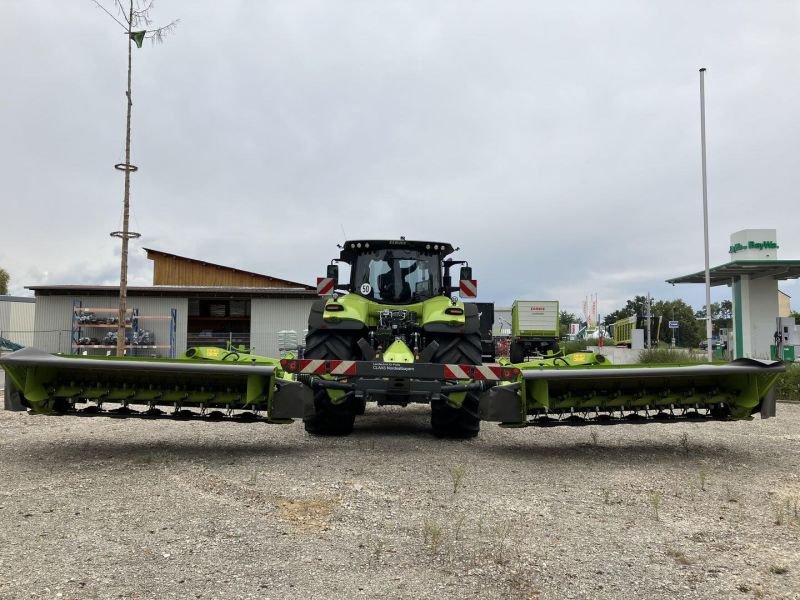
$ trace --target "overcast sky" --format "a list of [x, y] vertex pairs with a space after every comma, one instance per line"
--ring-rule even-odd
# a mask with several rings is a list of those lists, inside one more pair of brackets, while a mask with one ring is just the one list
[[[132, 228], [143, 235], [131, 245], [130, 284], [150, 285], [153, 269], [142, 248], [146, 247], [312, 284], [345, 238], [400, 237], [448, 241], [461, 248], [456, 257], [468, 259], [479, 282], [480, 299], [508, 306], [513, 299], [559, 299], [564, 309], [580, 313], [585, 296], [598, 293], [601, 314], [621, 307], [627, 298], [650, 291], [658, 299], [682, 297], [698, 309], [703, 304], [703, 285], [668, 286], [663, 280], [703, 269], [698, 68], [706, 67], [711, 264], [727, 263], [730, 233], [747, 228], [777, 228], [780, 258], [800, 259], [800, 92], [800, 5], [797, 1], [615, 2], [296, 0], [202, 2], [159, 0], [152, 11], [155, 26], [180, 18], [178, 29], [161, 45], [134, 49], [133, 137]], [[124, 161], [126, 39], [118, 25], [88, 0], [0, 0], [0, 182], [0, 265], [11, 273], [11, 294], [30, 294], [23, 286], [39, 284], [118, 284], [120, 243], [108, 233], [121, 228], [123, 177], [112, 165]], [[794, 281], [780, 284], [800, 309], [800, 285]], [[728, 287], [714, 288], [714, 300], [730, 298]]]

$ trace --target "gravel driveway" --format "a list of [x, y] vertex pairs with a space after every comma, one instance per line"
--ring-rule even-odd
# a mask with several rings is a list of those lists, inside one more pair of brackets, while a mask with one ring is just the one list
[[5, 598], [554, 598], [800, 598], [800, 405], [780, 404], [778, 418], [747, 423], [601, 426], [549, 429], [504, 429], [485, 423], [480, 438], [465, 442], [441, 441], [429, 435], [427, 408], [369, 409], [349, 438], [309, 438], [299, 421], [289, 426], [34, 416], [0, 411], [0, 597]]

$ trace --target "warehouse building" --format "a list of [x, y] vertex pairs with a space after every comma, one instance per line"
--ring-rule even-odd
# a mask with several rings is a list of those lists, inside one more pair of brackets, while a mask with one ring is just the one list
[[[227, 343], [241, 344], [262, 355], [275, 356], [279, 353], [279, 332], [295, 331], [301, 341], [311, 305], [317, 296], [313, 286], [146, 248], [148, 258], [154, 261], [153, 287], [128, 287], [129, 354], [139, 356], [170, 356], [196, 345], [223, 346]], [[49, 352], [103, 354], [112, 352], [115, 344], [111, 337], [116, 335], [119, 295], [119, 286], [44, 285], [28, 287], [35, 293], [35, 314], [33, 346]]]
[[19, 345], [24, 346], [33, 345], [34, 314], [35, 310], [34, 298], [0, 295], [0, 351], [11, 349]]

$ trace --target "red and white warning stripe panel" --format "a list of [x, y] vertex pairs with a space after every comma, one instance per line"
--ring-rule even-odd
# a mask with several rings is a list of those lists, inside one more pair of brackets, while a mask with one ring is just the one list
[[333, 292], [335, 283], [333, 278], [325, 277], [317, 277], [317, 294], [321, 296], [331, 295]]
[[444, 378], [449, 379], [464, 379], [462, 380], [472, 379], [469, 373], [469, 371], [472, 365], [466, 365], [446, 364], [444, 367]]
[[473, 298], [477, 297], [477, 280], [460, 279], [459, 289], [460, 297], [465, 298]]
[[356, 361], [340, 360], [299, 359], [295, 360], [289, 359], [285, 359], [280, 362], [284, 369], [290, 373], [305, 374], [322, 374], [343, 375], [354, 375], [356, 371]]
[[333, 375], [355, 375], [356, 371], [356, 361], [342, 360], [333, 360], [329, 361], [329, 373]]
[[512, 380], [519, 376], [519, 369], [511, 367], [504, 367], [500, 365], [459, 365], [449, 364], [444, 366], [444, 377], [447, 379], [458, 379], [465, 380], [469, 379], [491, 381]]

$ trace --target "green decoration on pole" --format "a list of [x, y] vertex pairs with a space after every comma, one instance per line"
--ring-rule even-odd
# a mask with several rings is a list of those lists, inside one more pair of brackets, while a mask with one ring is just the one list
[[141, 31], [131, 32], [130, 37], [134, 42], [138, 48], [141, 48], [146, 34], [146, 29]]

